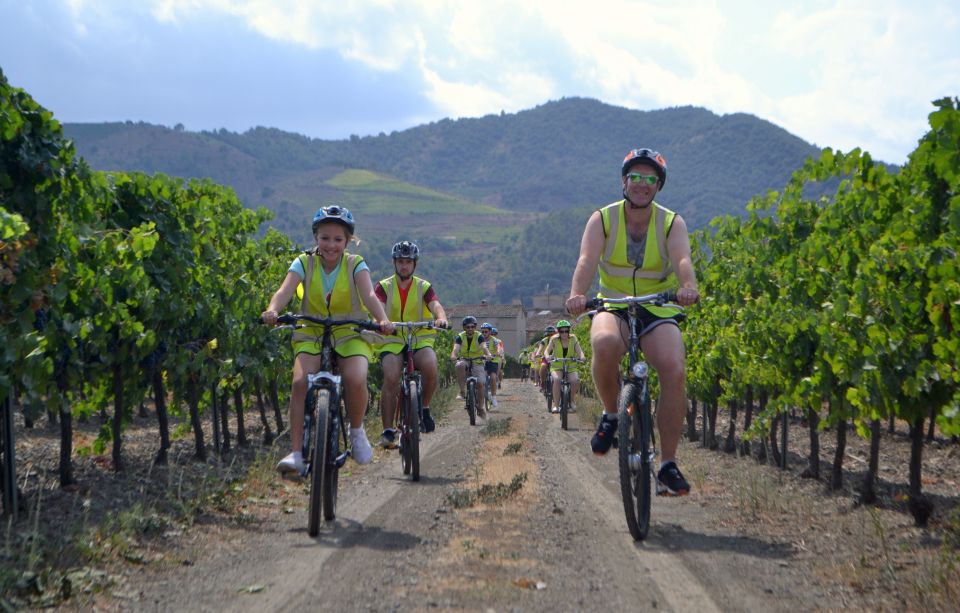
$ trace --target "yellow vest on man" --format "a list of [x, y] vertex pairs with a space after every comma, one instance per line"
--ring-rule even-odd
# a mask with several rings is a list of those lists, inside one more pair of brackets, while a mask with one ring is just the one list
[[[679, 285], [667, 251], [667, 236], [676, 214], [653, 201], [642, 267], [635, 266], [627, 257], [627, 231], [625, 219], [625, 199], [600, 208], [604, 234], [604, 243], [599, 266], [599, 279], [602, 297], [619, 298], [630, 296], [639, 296], [674, 289]], [[661, 317], [670, 317], [680, 312], [675, 308], [644, 305], [650, 312]]]
[[[404, 309], [402, 308], [397, 275], [393, 275], [379, 282], [387, 297], [385, 309], [388, 318], [393, 322], [423, 321], [434, 320], [433, 316], [423, 298], [426, 292], [431, 286], [430, 282], [413, 275]], [[415, 340], [413, 349], [433, 346], [436, 333], [434, 329], [421, 328], [415, 332]], [[405, 343], [405, 335], [398, 334], [385, 337], [385, 351], [399, 352]], [[400, 345], [393, 350], [396, 344]]]

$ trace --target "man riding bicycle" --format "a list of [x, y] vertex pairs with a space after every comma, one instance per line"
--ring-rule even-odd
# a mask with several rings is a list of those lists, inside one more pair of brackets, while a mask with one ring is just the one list
[[[484, 368], [479, 362], [482, 357], [489, 361], [492, 357], [488, 349], [486, 341], [482, 335], [476, 333], [477, 323], [476, 317], [469, 315], [462, 319], [463, 331], [459, 333], [455, 339], [450, 358], [456, 361], [456, 370], [460, 392], [457, 399], [463, 399], [466, 394], [466, 374], [468, 365], [470, 365], [470, 375], [478, 379], [479, 398], [484, 398]], [[476, 359], [472, 364], [467, 359]]]
[[[400, 241], [393, 246], [392, 252], [395, 274], [379, 282], [374, 289], [376, 296], [384, 306], [388, 317], [392, 322], [423, 321], [433, 319], [436, 328], [447, 328], [447, 320], [445, 311], [430, 283], [414, 274], [419, 258], [419, 247], [411, 241]], [[422, 378], [422, 423], [424, 432], [432, 432], [435, 428], [435, 423], [430, 413], [430, 402], [438, 384], [438, 368], [436, 355], [433, 348], [436, 331], [429, 329], [420, 329], [415, 332], [414, 363]], [[398, 390], [404, 364], [401, 355], [406, 343], [402, 336], [390, 336], [380, 348], [380, 354], [383, 376], [383, 391]], [[393, 426], [396, 417], [397, 394], [381, 393], [381, 416], [384, 429], [379, 442], [382, 447], [391, 449], [396, 447], [396, 431]]]
[[[623, 199], [594, 212], [588, 220], [582, 237], [580, 255], [572, 278], [570, 295], [566, 303], [569, 312], [577, 316], [586, 310], [586, 294], [599, 268], [601, 293], [606, 297], [638, 296], [677, 288], [677, 304], [688, 306], [699, 301], [696, 276], [693, 268], [687, 227], [682, 217], [655, 202], [654, 198], [664, 185], [667, 173], [665, 159], [657, 152], [643, 148], [629, 151], [621, 165]], [[686, 401], [685, 390], [685, 355], [675, 307], [644, 306], [640, 346], [649, 364], [657, 371], [661, 392], [658, 403], [657, 422], [661, 445], [661, 463], [657, 478], [657, 494], [684, 495], [691, 489], [676, 465], [676, 452], [683, 425]], [[624, 310], [611, 307], [593, 317], [591, 328], [592, 374], [605, 411], [591, 442], [592, 449], [597, 456], [607, 454], [617, 428], [617, 400], [619, 385], [619, 363], [627, 350], [628, 326]]]
[[[544, 357], [548, 361], [552, 380], [554, 405], [551, 412], [560, 413], [560, 387], [563, 369], [562, 362], [550, 362], [554, 358], [576, 358], [585, 361], [585, 354], [577, 338], [571, 334], [571, 323], [566, 320], [559, 320], [556, 325], [558, 334], [550, 339], [544, 351]], [[571, 408], [573, 408], [579, 387], [579, 378], [576, 368], [568, 365], [567, 370], [567, 376], [570, 383], [570, 398]]]

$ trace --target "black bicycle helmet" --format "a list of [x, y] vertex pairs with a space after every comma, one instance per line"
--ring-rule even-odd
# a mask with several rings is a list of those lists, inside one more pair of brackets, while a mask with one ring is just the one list
[[665, 159], [660, 153], [647, 148], [638, 148], [630, 151], [625, 157], [622, 163], [621, 172], [622, 176], [626, 176], [631, 168], [635, 165], [640, 164], [647, 164], [654, 168], [657, 173], [660, 180], [660, 188], [662, 189], [665, 183], [667, 172]]
[[477, 321], [476, 317], [472, 316], [467, 316], [463, 318], [462, 323], [462, 327], [466, 327], [468, 324], [472, 324], [476, 325]]
[[347, 208], [336, 205], [321, 207], [313, 217], [312, 230], [315, 234], [318, 225], [325, 222], [335, 222], [345, 226], [351, 235], [355, 233], [355, 221], [353, 216]]
[[545, 328], [544, 332], [547, 334], [555, 334], [557, 333], [557, 329], [554, 325], [550, 325]]
[[392, 259], [404, 258], [411, 259], [415, 261], [419, 259], [419, 247], [414, 243], [410, 241], [400, 241], [393, 246], [392, 251]]

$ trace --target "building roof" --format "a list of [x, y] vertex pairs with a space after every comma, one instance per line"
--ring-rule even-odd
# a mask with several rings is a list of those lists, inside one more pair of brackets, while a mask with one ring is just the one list
[[502, 305], [494, 304], [468, 304], [462, 305], [459, 304], [455, 305], [443, 305], [449, 319], [452, 320], [464, 317], [468, 315], [473, 315], [481, 320], [494, 317], [501, 318], [515, 318], [523, 316], [523, 306], [520, 304]]

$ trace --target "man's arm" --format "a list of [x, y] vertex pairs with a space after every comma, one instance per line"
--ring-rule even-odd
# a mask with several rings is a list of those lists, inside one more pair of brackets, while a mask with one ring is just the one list
[[600, 211], [595, 211], [588, 220], [582, 236], [580, 254], [572, 277], [570, 294], [566, 302], [567, 311], [574, 315], [578, 315], [586, 310], [586, 299], [585, 294], [591, 286], [599, 264], [604, 241], [602, 218]]
[[677, 293], [677, 303], [684, 306], [695, 304], [699, 299], [699, 294], [696, 276], [693, 266], [688, 231], [684, 219], [676, 214], [667, 239], [667, 247], [672, 266], [678, 279], [679, 287]]

